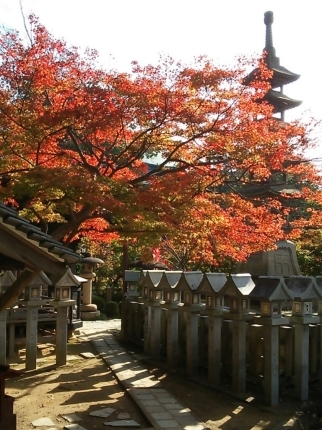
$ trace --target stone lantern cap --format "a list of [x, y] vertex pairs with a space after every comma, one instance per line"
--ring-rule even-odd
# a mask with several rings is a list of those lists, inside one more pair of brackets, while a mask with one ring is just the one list
[[307, 300], [322, 299], [322, 292], [319, 287], [314, 277], [306, 276], [292, 276], [284, 281], [288, 288], [292, 293], [294, 297], [303, 300]]
[[68, 268], [64, 274], [63, 276], [54, 276], [52, 279], [52, 284], [56, 286], [57, 287], [68, 287], [77, 286], [84, 282], [87, 282], [87, 279], [81, 277], [73, 274], [70, 268]]
[[48, 286], [52, 284], [52, 282], [46, 275], [42, 270], [28, 285], [28, 287], [39, 286]]
[[85, 254], [85, 256], [81, 259], [81, 263], [83, 264], [87, 264], [94, 267], [97, 264], [102, 264], [105, 262], [99, 258], [93, 257], [89, 254]]
[[277, 276], [262, 276], [259, 277], [255, 287], [249, 294], [249, 298], [254, 299], [261, 300], [276, 301], [281, 302], [289, 300], [293, 300], [293, 294], [288, 288], [284, 281], [283, 277]]
[[244, 298], [249, 295], [254, 288], [255, 284], [252, 279], [250, 273], [244, 273], [240, 274], [232, 274], [228, 276], [225, 284], [222, 288], [221, 293], [222, 294], [234, 297]]
[[124, 276], [124, 280], [127, 282], [130, 282], [135, 283], [139, 282], [141, 274], [141, 272], [133, 270], [125, 270]]
[[16, 277], [14, 276], [12, 272], [7, 270], [2, 275], [0, 279], [0, 285], [2, 288], [6, 288], [10, 286], [16, 281]]
[[160, 281], [159, 286], [161, 288], [167, 290], [177, 289], [178, 284], [181, 278], [183, 272], [181, 271], [165, 271]]
[[219, 293], [221, 294], [221, 290], [226, 283], [227, 282], [227, 278], [225, 274], [223, 273], [210, 273], [210, 272], [204, 274], [202, 280], [199, 285], [198, 288], [198, 292], [200, 292], [204, 293], [209, 292], [216, 295]]
[[201, 282], [203, 278], [203, 273], [200, 271], [192, 271], [190, 272], [183, 272], [181, 277], [178, 283], [177, 288], [182, 290], [185, 291], [196, 291]]
[[164, 271], [154, 270], [147, 270], [146, 273], [145, 277], [142, 283], [143, 286], [152, 287], [158, 287], [159, 284], [164, 273]]

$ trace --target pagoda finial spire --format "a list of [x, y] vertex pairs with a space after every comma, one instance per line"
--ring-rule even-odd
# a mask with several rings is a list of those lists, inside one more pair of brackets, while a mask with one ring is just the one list
[[276, 54], [273, 44], [272, 25], [274, 20], [273, 13], [272, 11], [266, 11], [264, 15], [264, 22], [266, 26], [266, 36], [265, 51], [270, 55], [275, 56]]

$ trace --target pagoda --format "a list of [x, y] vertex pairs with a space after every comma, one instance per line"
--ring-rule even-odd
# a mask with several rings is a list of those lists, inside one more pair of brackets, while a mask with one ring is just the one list
[[[285, 111], [299, 106], [302, 102], [286, 96], [283, 92], [284, 85], [291, 83], [299, 79], [300, 75], [294, 73], [280, 65], [280, 59], [276, 56], [276, 52], [273, 43], [272, 29], [273, 19], [273, 12], [267, 11], [264, 15], [264, 22], [266, 26], [266, 41], [264, 50], [265, 56], [265, 62], [269, 70], [273, 72], [269, 81], [271, 88], [259, 102], [265, 101], [273, 106], [274, 117], [278, 120], [284, 121]], [[301, 273], [297, 258], [295, 246], [290, 240], [281, 240], [276, 243], [276, 249], [268, 251], [262, 251], [251, 254], [245, 263], [239, 263], [235, 268], [234, 273], [250, 272], [254, 280], [261, 276], [279, 276], [288, 277], [296, 275], [300, 277]], [[260, 183], [249, 184], [241, 190], [245, 196], [252, 197], [278, 196], [283, 201], [283, 195], [295, 196], [300, 193], [293, 185], [288, 183], [288, 176], [283, 172], [275, 172], [267, 180]], [[257, 68], [250, 73], [244, 80], [245, 85], [249, 84], [255, 79], [260, 79], [259, 69]], [[287, 221], [284, 228], [286, 232], [290, 226]]]
[[[276, 51], [273, 45], [272, 27], [273, 21], [273, 12], [267, 11], [264, 15], [264, 22], [266, 26], [266, 38], [264, 51], [265, 57], [265, 62], [269, 70], [273, 72], [269, 81], [271, 88], [260, 101], [266, 101], [274, 107], [274, 114], [280, 115], [276, 117], [284, 121], [285, 111], [299, 106], [303, 102], [290, 98], [283, 93], [283, 86], [293, 82], [299, 79], [300, 75], [294, 73], [280, 65], [280, 59], [276, 55]], [[257, 68], [248, 75], [245, 80], [245, 84], [248, 84], [255, 79], [256, 79], [259, 74], [259, 69]]]

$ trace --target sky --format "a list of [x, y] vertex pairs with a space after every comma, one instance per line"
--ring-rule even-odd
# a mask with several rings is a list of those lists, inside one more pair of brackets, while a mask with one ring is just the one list
[[[169, 55], [176, 60], [191, 63], [196, 56], [205, 55], [219, 65], [233, 65], [239, 55], [249, 56], [260, 55], [265, 45], [265, 36], [264, 13], [269, 10], [274, 12], [273, 41], [280, 64], [293, 72], [302, 75], [298, 81], [284, 87], [284, 93], [290, 97], [303, 101], [301, 106], [286, 113], [286, 120], [311, 116], [322, 121], [322, 112], [320, 100], [322, 93], [321, 71], [322, 66], [320, 45], [322, 40], [322, 30], [319, 0], [224, 0], [220, 1], [212, 0], [76, 0], [21, 0], [24, 16], [34, 12], [40, 21], [55, 37], [62, 38], [70, 45], [77, 46], [83, 49], [87, 47], [96, 49], [99, 53], [99, 62], [105, 69], [113, 68], [125, 73], [131, 70], [131, 62], [135, 60], [142, 64], [157, 64], [160, 55]], [[20, 0], [0, 0], [0, 25], [18, 30], [25, 34], [20, 4]], [[322, 158], [322, 138], [319, 152]]]

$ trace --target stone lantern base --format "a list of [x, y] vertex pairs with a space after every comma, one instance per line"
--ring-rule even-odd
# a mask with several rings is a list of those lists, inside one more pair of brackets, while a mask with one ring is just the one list
[[97, 305], [93, 304], [81, 304], [80, 308], [81, 320], [87, 321], [91, 321], [96, 320], [99, 316], [101, 311], [97, 310]]

